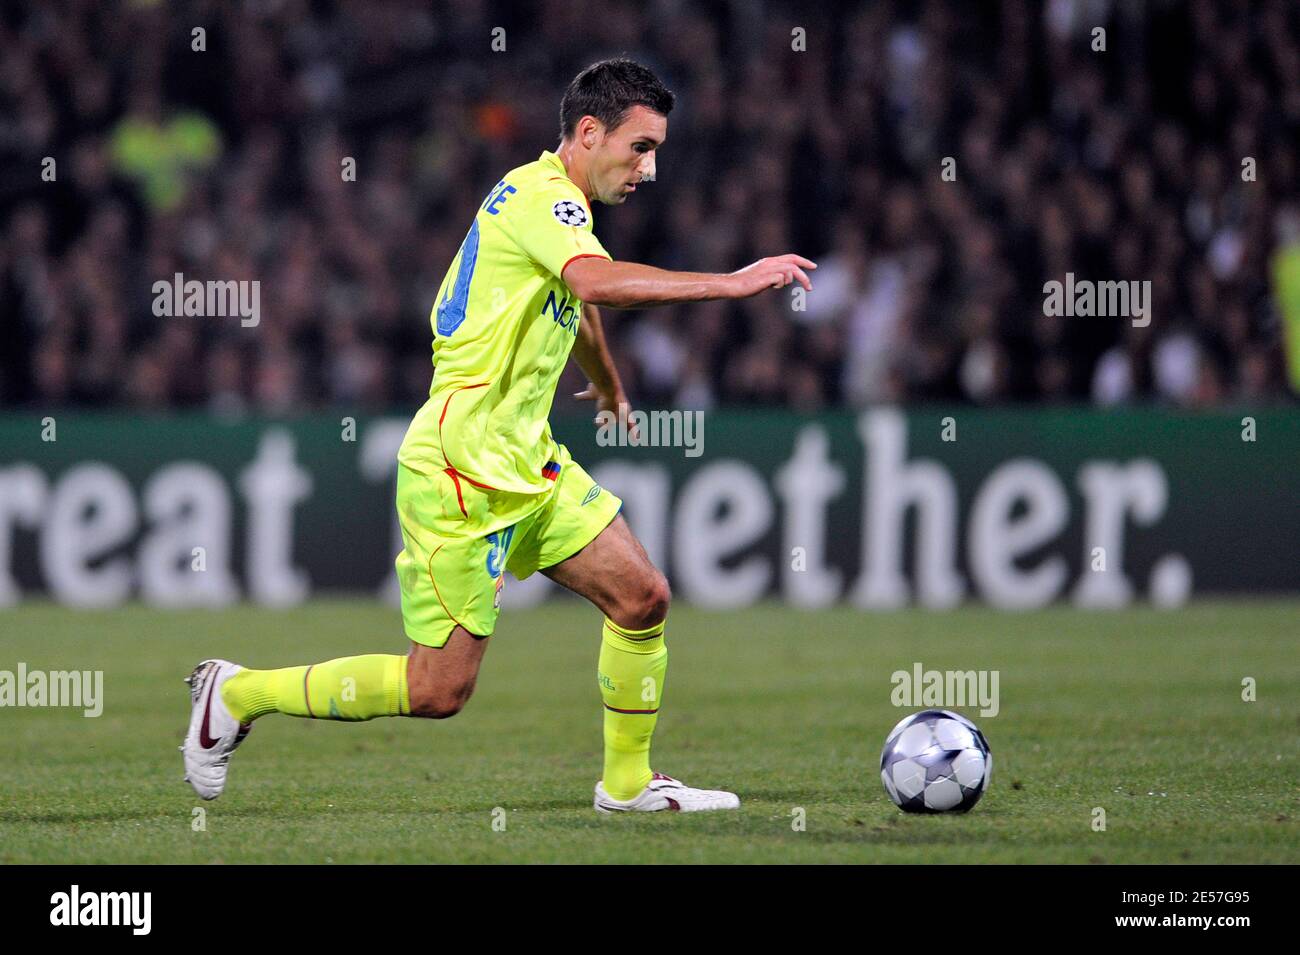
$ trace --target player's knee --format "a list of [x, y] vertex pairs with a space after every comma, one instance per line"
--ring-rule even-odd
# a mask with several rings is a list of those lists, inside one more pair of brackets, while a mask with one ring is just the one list
[[666, 619], [671, 602], [671, 592], [669, 584], [663, 574], [656, 571], [629, 600], [624, 612], [627, 619], [625, 625], [634, 629], [644, 629], [652, 627]]
[[474, 687], [474, 680], [414, 686], [409, 687], [410, 699], [410, 711], [412, 716], [433, 719], [445, 719], [455, 715], [462, 710], [472, 695]]
[[459, 713], [467, 703], [471, 693], [468, 691], [462, 694], [452, 693], [446, 694], [436, 699], [429, 714], [429, 718], [438, 719], [447, 719]]
[[411, 692], [411, 716], [421, 716], [428, 720], [445, 720], [464, 709], [474, 691], [473, 683], [463, 686], [441, 687], [431, 687], [419, 693]]
[[647, 627], [666, 619], [671, 603], [672, 596], [670, 586], [666, 577], [662, 574], [658, 574], [648, 602], [652, 622]]

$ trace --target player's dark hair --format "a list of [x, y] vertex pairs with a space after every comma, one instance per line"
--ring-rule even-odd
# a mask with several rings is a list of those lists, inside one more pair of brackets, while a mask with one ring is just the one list
[[622, 123], [631, 107], [641, 105], [667, 117], [673, 107], [676, 98], [650, 69], [628, 58], [614, 58], [593, 63], [578, 74], [569, 85], [563, 97], [560, 110], [561, 139], [572, 135], [579, 120], [586, 114], [600, 120], [611, 131]]

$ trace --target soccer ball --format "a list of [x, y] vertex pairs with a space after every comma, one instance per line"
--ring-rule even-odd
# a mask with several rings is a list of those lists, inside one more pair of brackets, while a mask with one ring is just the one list
[[992, 762], [990, 749], [983, 735], [973, 722], [957, 713], [948, 710], [928, 709], [906, 717], [895, 726], [886, 739], [881, 758], [881, 779], [891, 800], [905, 812], [931, 813], [968, 811], [979, 801], [987, 785]]

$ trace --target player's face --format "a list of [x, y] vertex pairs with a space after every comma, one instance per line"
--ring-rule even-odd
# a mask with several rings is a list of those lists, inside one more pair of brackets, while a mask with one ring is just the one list
[[595, 199], [606, 204], [620, 204], [635, 191], [636, 185], [645, 179], [654, 179], [656, 150], [665, 141], [667, 125], [667, 117], [640, 105], [631, 108], [623, 122], [611, 131], [603, 131], [592, 154], [589, 181], [595, 192]]

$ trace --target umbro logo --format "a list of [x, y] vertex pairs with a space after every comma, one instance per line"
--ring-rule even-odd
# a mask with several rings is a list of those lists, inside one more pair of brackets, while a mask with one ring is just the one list
[[601, 493], [602, 489], [599, 485], [593, 485], [586, 494], [580, 506], [584, 506], [596, 498]]

